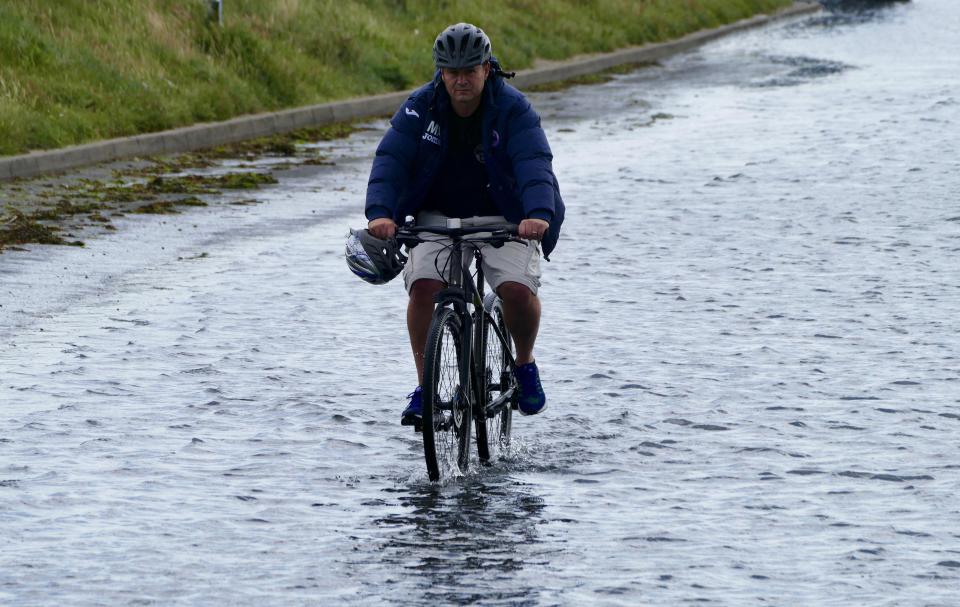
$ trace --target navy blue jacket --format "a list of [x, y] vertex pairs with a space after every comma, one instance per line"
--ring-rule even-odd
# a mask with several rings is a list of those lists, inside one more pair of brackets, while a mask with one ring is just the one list
[[[552, 154], [538, 116], [524, 95], [504, 81], [494, 68], [484, 87], [482, 142], [491, 199], [507, 220], [516, 224], [527, 217], [550, 221], [550, 228], [542, 243], [544, 254], [548, 256], [556, 244], [564, 217], [564, 206], [552, 167]], [[368, 220], [388, 217], [400, 224], [407, 215], [415, 215], [422, 205], [436, 177], [447, 149], [448, 117], [453, 110], [438, 71], [433, 81], [414, 91], [391, 120], [391, 125], [377, 149], [368, 184], [365, 213]]]

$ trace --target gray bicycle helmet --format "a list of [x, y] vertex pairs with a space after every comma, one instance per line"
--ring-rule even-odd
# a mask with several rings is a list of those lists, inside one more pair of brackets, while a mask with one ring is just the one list
[[460, 23], [450, 26], [438, 35], [434, 43], [433, 52], [436, 67], [458, 69], [468, 68], [485, 63], [492, 57], [492, 47], [489, 38], [482, 30], [472, 24], [464, 23]]
[[402, 270], [408, 258], [400, 251], [400, 245], [394, 240], [381, 240], [369, 234], [368, 230], [351, 230], [346, 242], [345, 255], [348, 266], [353, 273], [365, 281], [374, 284], [385, 284], [397, 276]]

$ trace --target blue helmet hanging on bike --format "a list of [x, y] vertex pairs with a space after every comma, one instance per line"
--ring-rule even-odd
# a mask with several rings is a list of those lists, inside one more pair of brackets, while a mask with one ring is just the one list
[[346, 262], [351, 271], [363, 280], [372, 284], [385, 284], [397, 276], [402, 270], [408, 258], [401, 252], [400, 246], [394, 239], [384, 240], [372, 236], [366, 229], [360, 230], [351, 229], [346, 242], [345, 253]]

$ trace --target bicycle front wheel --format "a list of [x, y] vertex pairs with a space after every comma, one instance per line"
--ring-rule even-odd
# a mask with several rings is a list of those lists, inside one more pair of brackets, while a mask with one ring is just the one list
[[485, 298], [477, 360], [478, 370], [479, 405], [483, 410], [483, 422], [477, 423], [477, 448], [480, 461], [487, 461], [506, 452], [509, 447], [512, 427], [512, 402], [516, 387], [516, 381], [512, 371], [512, 341], [504, 321], [500, 299], [490, 292]]
[[440, 307], [434, 314], [428, 336], [424, 357], [422, 429], [425, 459], [429, 477], [431, 481], [465, 472], [468, 467], [471, 417], [466, 394], [468, 383], [462, 381], [463, 357], [460, 320], [453, 310]]

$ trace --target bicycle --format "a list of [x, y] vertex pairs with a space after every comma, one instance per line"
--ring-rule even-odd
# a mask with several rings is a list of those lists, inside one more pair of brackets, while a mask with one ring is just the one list
[[527, 243], [517, 236], [517, 226], [512, 224], [462, 227], [459, 219], [448, 219], [446, 227], [405, 225], [397, 230], [397, 243], [412, 247], [425, 240], [419, 235], [430, 234], [450, 238], [449, 278], [447, 286], [437, 294], [424, 354], [422, 417], [418, 430], [422, 435], [426, 465], [431, 482], [440, 479], [446, 463], [452, 468], [454, 453], [456, 468], [464, 474], [469, 466], [470, 421], [475, 421], [478, 458], [484, 463], [489, 462], [494, 448], [504, 451], [509, 448], [512, 425], [512, 411], [518, 407], [519, 392], [513, 370], [515, 362], [511, 337], [504, 322], [501, 301], [495, 293], [484, 293], [482, 254], [478, 247], [473, 247], [475, 274], [464, 268], [464, 249], [472, 243], [487, 243], [497, 247], [509, 242]]

